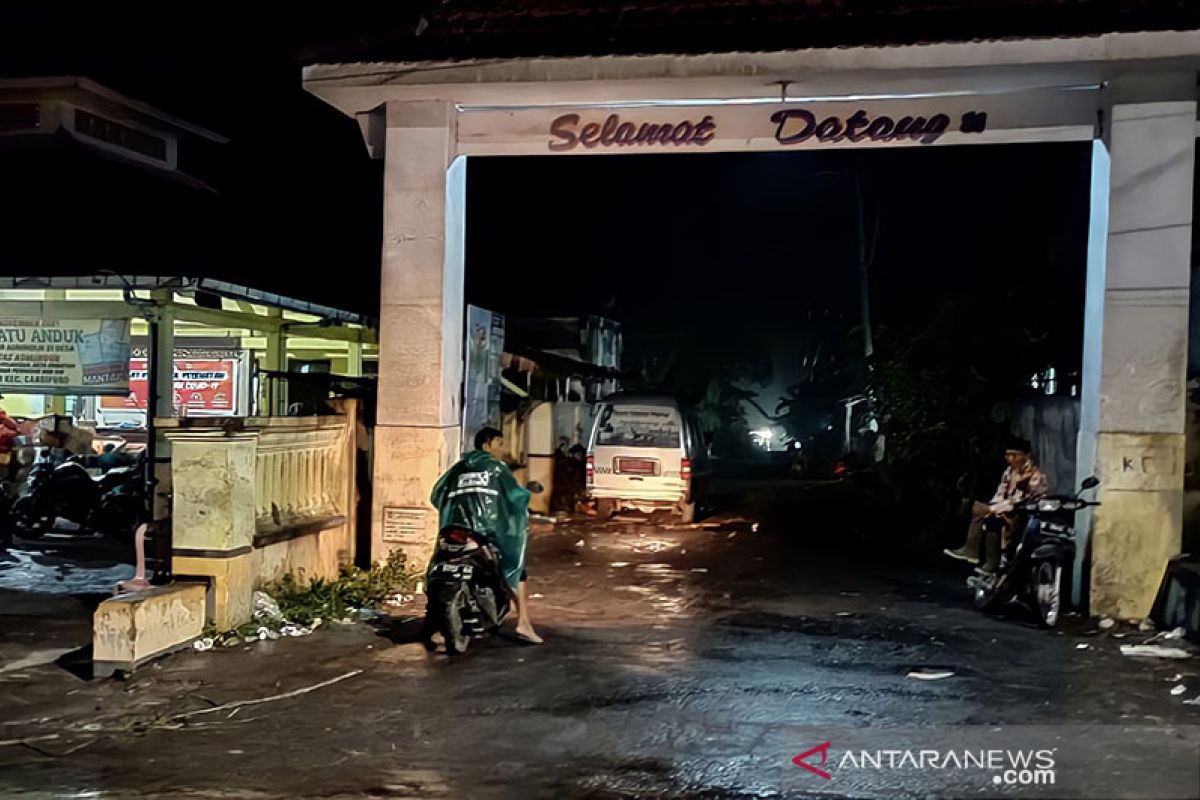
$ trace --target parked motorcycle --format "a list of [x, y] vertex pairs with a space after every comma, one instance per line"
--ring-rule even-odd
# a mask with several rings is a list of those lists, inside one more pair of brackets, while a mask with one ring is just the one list
[[[483, 533], [458, 526], [448, 526], [439, 532], [428, 578], [426, 618], [426, 635], [436, 629], [443, 637], [447, 653], [453, 655], [465, 653], [472, 639], [481, 637], [496, 629], [504, 622], [512, 607], [512, 593], [504, 577], [497, 549]], [[534, 493], [543, 492], [543, 486], [532, 482], [527, 488]], [[426, 639], [426, 647], [433, 647]]]
[[980, 611], [993, 611], [1010, 604], [1024, 605], [1033, 612], [1042, 626], [1051, 628], [1057, 625], [1062, 612], [1062, 598], [1069, 590], [1070, 575], [1075, 556], [1074, 527], [1075, 514], [1084, 508], [1098, 506], [1098, 502], [1081, 499], [1082, 493], [1099, 485], [1098, 478], [1090, 477], [1083, 481], [1077, 495], [1050, 495], [1024, 504], [1019, 508], [1029, 516], [1021, 538], [1011, 544], [995, 574], [974, 576], [967, 581], [974, 593], [974, 605]]
[[141, 458], [131, 466], [113, 468], [98, 477], [93, 477], [76, 457], [59, 462], [46, 453], [31, 466], [19, 496], [9, 509], [7, 522], [11, 531], [26, 539], [37, 539], [52, 529], [57, 519], [64, 519], [87, 530], [131, 542], [144, 507], [144, 476]]

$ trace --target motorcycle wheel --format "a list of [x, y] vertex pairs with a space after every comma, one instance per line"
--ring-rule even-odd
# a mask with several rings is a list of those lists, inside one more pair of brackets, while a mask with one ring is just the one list
[[994, 583], [988, 584], [981, 578], [977, 578], [973, 590], [973, 602], [975, 609], [981, 612], [989, 612], [996, 608], [1000, 594], [1000, 586], [1001, 578], [994, 578]]
[[461, 587], [441, 609], [440, 631], [443, 637], [447, 653], [452, 656], [465, 653], [469, 645], [471, 636], [464, 630], [462, 618], [462, 610], [466, 603], [466, 587]]
[[1039, 622], [1043, 627], [1052, 628], [1056, 626], [1060, 616], [1061, 606], [1061, 582], [1062, 568], [1058, 563], [1048, 560], [1042, 560], [1034, 567], [1032, 578], [1032, 590], [1035, 608]]
[[34, 518], [32, 505], [27, 497], [22, 497], [15, 502], [11, 510], [7, 525], [10, 535], [14, 533], [24, 539], [29, 540], [36, 540], [41, 538], [52, 523]]

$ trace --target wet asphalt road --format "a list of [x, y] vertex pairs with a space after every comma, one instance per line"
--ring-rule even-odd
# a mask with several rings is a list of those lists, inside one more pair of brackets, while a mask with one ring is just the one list
[[[924, 797], [936, 790], [928, 775], [868, 775], [827, 781], [791, 763], [790, 758], [844, 729], [914, 726], [945, 732], [1035, 724], [1094, 741], [1111, 768], [1143, 774], [1143, 796], [1192, 796], [1200, 788], [1162, 768], [1200, 759], [1200, 707], [1181, 704], [1200, 692], [1200, 670], [1195, 663], [1135, 660], [1118, 654], [1119, 643], [1147, 638], [1126, 628], [1101, 633], [1076, 619], [1061, 633], [1043, 632], [1018, 619], [992, 619], [969, 609], [958, 568], [904, 559], [853, 529], [835, 530], [727, 519], [721, 528], [673, 530], [647, 522], [572, 525], [537, 535], [531, 547], [531, 590], [545, 647], [527, 647], [499, 637], [474, 644], [465, 658], [450, 660], [408, 641], [415, 624], [335, 626], [310, 638], [266, 642], [247, 650], [179, 654], [126, 681], [82, 681], [53, 665], [0, 675], [0, 740], [59, 734], [27, 746], [0, 746], [0, 797], [595, 797]], [[332, 686], [290, 699], [194, 718], [186, 725], [162, 726], [169, 714], [298, 689], [355, 670], [363, 671]], [[1052, 792], [1017, 796], [1126, 797], [1102, 777], [1083, 772]], [[1123, 751], [1124, 726], [1150, 726], [1157, 736], [1152, 755]], [[939, 796], [979, 796], [984, 784], [973, 778]], [[954, 674], [932, 682], [907, 676], [919, 668], [941, 668]], [[1181, 682], [1190, 688], [1182, 697], [1169, 694]]]

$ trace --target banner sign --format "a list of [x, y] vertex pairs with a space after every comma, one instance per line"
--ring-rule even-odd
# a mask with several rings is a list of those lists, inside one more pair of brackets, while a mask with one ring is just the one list
[[505, 332], [505, 318], [501, 315], [473, 306], [467, 306], [467, 331], [463, 417], [463, 451], [473, 450], [475, 433], [482, 427], [489, 426], [499, 429], [501, 425], [501, 410], [500, 405], [502, 360]]
[[592, 108], [534, 107], [507, 109], [488, 107], [463, 107], [457, 122], [458, 152], [465, 155], [588, 154], [634, 152], [773, 151], [820, 148], [925, 146], [950, 144], [1079, 141], [1095, 137], [1100, 94], [1090, 87], [1036, 90], [1006, 94], [948, 94], [944, 96], [846, 99], [719, 105], [648, 105], [625, 108]]
[[128, 393], [130, 349], [130, 319], [80, 320], [34, 319], [0, 319], [0, 391], [27, 394], [76, 395], [122, 395]]
[[[174, 406], [178, 409], [185, 409], [189, 415], [234, 415], [237, 409], [238, 359], [197, 360], [176, 358], [174, 366]], [[135, 409], [144, 411], [147, 407], [148, 385], [147, 359], [135, 358], [130, 361], [129, 394], [124, 398], [103, 398], [100, 407], [109, 410]]]

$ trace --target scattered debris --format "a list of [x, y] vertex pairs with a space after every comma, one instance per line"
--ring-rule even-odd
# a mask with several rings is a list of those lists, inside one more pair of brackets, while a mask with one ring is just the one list
[[1098, 625], [1101, 630], [1106, 630], [1110, 629], [1115, 626], [1115, 621], [1108, 617], [1104, 617], [1099, 621]]
[[1084, 650], [1089, 649], [1090, 645], [1086, 643], [1079, 643], [1075, 645], [1077, 650]]
[[204, 637], [193, 642], [193, 648], [200, 652], [204, 652], [213, 649], [216, 640], [212, 637]]
[[709, 569], [705, 568], [692, 568], [690, 571], [693, 573], [707, 573]]
[[907, 672], [907, 677], [918, 680], [929, 681], [944, 679], [955, 675], [954, 670], [945, 669], [921, 668]]
[[579, 539], [575, 544], [576, 549], [577, 548], [583, 548], [585, 545], [585, 539]]
[[1195, 696], [1197, 697], [1188, 700], [1184, 700], [1182, 704], [1191, 705], [1196, 705], [1200, 706], [1200, 695]]
[[341, 675], [310, 686], [284, 693], [255, 699], [237, 701], [174, 715], [170, 718], [171, 722], [205, 714], [214, 713], [218, 711], [237, 709], [242, 707], [281, 700], [305, 694], [334, 684], [362, 673], [363, 669], [356, 669]]
[[1143, 619], [1138, 624], [1139, 631], [1148, 632], [1156, 630], [1155, 624], [1150, 619]]
[[1144, 644], [1150, 644], [1153, 642], [1160, 642], [1160, 640], [1168, 640], [1168, 642], [1173, 642], [1178, 639], [1182, 639], [1188, 633], [1181, 627], [1177, 627], [1173, 630], [1160, 632], [1147, 639]]
[[1121, 654], [1131, 656], [1176, 659], [1186, 659], [1191, 657], [1190, 653], [1180, 648], [1168, 647], [1157, 645], [1120, 645]]
[[541, 593], [535, 593], [530, 596], [534, 599], [540, 599], [544, 597], [545, 596]]
[[1183, 694], [1188, 690], [1185, 684], [1180, 683], [1172, 688], [1170, 692], [1171, 696], [1178, 696]]
[[59, 738], [59, 734], [47, 734], [43, 735], [16, 739], [0, 740], [0, 747], [19, 745], [27, 745], [34, 742], [43, 741], [55, 740]]
[[609, 565], [614, 568], [621, 568], [629, 566], [629, 562], [613, 562]]
[[848, 617], [853, 616], [853, 612], [849, 611], [840, 611], [836, 612], [836, 616], [841, 617]]

